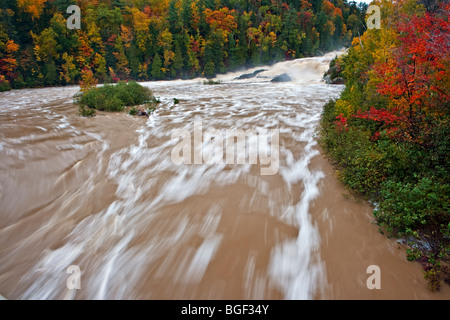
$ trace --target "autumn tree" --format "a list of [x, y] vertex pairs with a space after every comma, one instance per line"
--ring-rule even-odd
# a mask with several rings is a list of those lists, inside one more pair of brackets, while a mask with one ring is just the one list
[[450, 95], [450, 25], [448, 18], [450, 11], [450, 4], [443, 8], [442, 15], [432, 15], [428, 13], [420, 16], [416, 15], [410, 16], [403, 15], [397, 22], [396, 27], [400, 33], [398, 45], [392, 48], [387, 59], [374, 65], [376, 77], [373, 82], [377, 83], [378, 92], [387, 97], [408, 117], [410, 126], [408, 133], [411, 139], [419, 141], [421, 135], [426, 134], [426, 119], [431, 115], [436, 115], [449, 112]]
[[79, 73], [74, 62], [74, 57], [71, 55], [67, 54], [67, 52], [64, 52], [62, 58], [64, 62], [61, 67], [61, 72], [60, 70], [59, 79], [64, 82], [62, 83], [68, 84], [72, 83], [78, 74]]
[[17, 0], [17, 4], [19, 8], [23, 10], [25, 12], [30, 14], [33, 20], [38, 19], [41, 15], [44, 9], [47, 0]]
[[152, 69], [151, 74], [154, 80], [159, 80], [163, 79], [164, 75], [163, 71], [162, 70], [163, 65], [162, 62], [160, 55], [157, 53], [154, 57], [152, 63]]

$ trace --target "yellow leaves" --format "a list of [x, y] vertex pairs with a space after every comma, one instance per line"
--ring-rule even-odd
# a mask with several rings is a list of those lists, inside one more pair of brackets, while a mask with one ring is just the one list
[[96, 72], [101, 75], [106, 74], [106, 60], [104, 56], [98, 53], [95, 53], [95, 55], [93, 61], [95, 68]]
[[67, 28], [67, 21], [61, 13], [55, 12], [50, 22], [53, 27], [60, 28], [58, 27]]
[[170, 32], [168, 28], [167, 28], [160, 34], [159, 39], [159, 45], [167, 50], [172, 48], [173, 37], [171, 32]]
[[135, 33], [138, 46], [141, 51], [144, 52], [146, 51], [146, 46], [149, 30], [149, 26], [151, 22], [151, 19], [144, 13], [140, 11], [136, 8], [135, 7], [131, 9], [132, 16], [133, 28], [133, 29]]
[[173, 51], [169, 50], [165, 50], [164, 53], [164, 65], [167, 69], [170, 66], [175, 56], [175, 53]]
[[335, 110], [336, 110], [336, 114], [341, 114], [345, 116], [343, 117], [348, 117], [354, 113], [355, 109], [349, 102], [345, 100], [340, 99], [336, 101]]
[[62, 71], [60, 71], [60, 80], [64, 80], [66, 83], [70, 83], [77, 72], [75, 64], [73, 63], [74, 57], [70, 55], [65, 52], [62, 57], [65, 62], [62, 66]]
[[121, 33], [120, 37], [121, 37], [125, 47], [128, 48], [131, 46], [131, 43], [133, 39], [133, 36], [131, 28], [129, 28], [123, 25], [121, 25]]
[[74, 58], [72, 57], [74, 56], [67, 54], [69, 53], [65, 52], [62, 57], [63, 59], [67, 64], [75, 66], [73, 63]]
[[150, 20], [145, 13], [141, 12], [137, 8], [133, 7], [131, 10], [132, 15], [133, 27], [136, 33], [148, 33], [149, 29]]
[[100, 29], [95, 23], [91, 23], [89, 24], [88, 25], [88, 29], [87, 36], [88, 38], [87, 42], [89, 45], [94, 44], [96, 44], [100, 46], [102, 45], [102, 39], [100, 33]]
[[390, 58], [390, 54], [392, 47], [393, 49], [398, 41], [398, 34], [391, 28], [382, 27], [381, 29], [377, 30], [369, 30], [364, 33], [361, 37], [355, 37], [352, 42], [352, 49], [355, 54], [359, 56], [359, 61], [369, 61], [372, 63], [385, 61]]
[[269, 35], [270, 42], [273, 48], [275, 46], [277, 39], [277, 37], [275, 33], [274, 32], [270, 32]]
[[35, 53], [36, 59], [37, 61], [41, 61], [40, 54], [40, 50], [41, 52], [40, 46], [37, 44], [36, 44], [33, 49], [34, 55]]
[[138, 70], [138, 76], [141, 78], [145, 78], [147, 77], [148, 65], [148, 64], [144, 62], [145, 63], [139, 63]]
[[260, 45], [261, 39], [263, 35], [262, 31], [259, 27], [258, 29], [253, 27], [249, 28], [248, 27], [247, 34], [248, 38], [252, 40], [251, 41], [257, 44], [258, 45]]
[[108, 67], [109, 73], [112, 79], [117, 78], [117, 77], [116, 73], [112, 67]]
[[39, 36], [30, 31], [30, 33], [33, 39], [34, 45], [35, 43], [34, 49], [34, 53], [36, 57], [37, 61], [42, 61], [46, 62], [58, 59], [59, 55], [58, 50], [61, 48], [56, 39], [57, 35], [51, 27], [42, 31], [42, 32]]
[[80, 91], [83, 92], [87, 91], [97, 85], [97, 80], [94, 76], [92, 70], [88, 69], [83, 69], [85, 70], [81, 71], [81, 76], [82, 80], [80, 82]]
[[356, 46], [360, 45], [361, 39], [361, 37], [356, 37], [352, 40], [352, 44], [351, 42], [352, 47], [356, 47]]

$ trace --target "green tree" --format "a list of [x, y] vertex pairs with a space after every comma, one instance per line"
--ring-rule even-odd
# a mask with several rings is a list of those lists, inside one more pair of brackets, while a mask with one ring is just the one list
[[214, 77], [216, 73], [215, 72], [215, 66], [213, 61], [209, 61], [205, 64], [204, 71], [204, 76], [207, 78], [212, 78]]
[[153, 57], [151, 76], [152, 74], [153, 79], [158, 80], [159, 80], [163, 79], [164, 75], [162, 71], [162, 66], [163, 66], [161, 58], [159, 54], [158, 53]]
[[183, 69], [184, 65], [184, 61], [182, 53], [180, 43], [179, 45], [179, 41], [176, 41], [175, 48], [172, 70], [172, 76], [176, 77], [176, 76], [180, 75], [180, 74]]
[[173, 34], [178, 34], [180, 31], [180, 22], [178, 9], [176, 8], [177, 0], [170, 0], [168, 10], [168, 14], [167, 19], [169, 23], [169, 31]]
[[191, 0], [182, 0], [181, 5], [181, 21], [184, 29], [188, 31], [188, 33], [193, 33], [192, 24], [192, 19], [193, 15], [192, 8], [191, 6], [192, 2]]

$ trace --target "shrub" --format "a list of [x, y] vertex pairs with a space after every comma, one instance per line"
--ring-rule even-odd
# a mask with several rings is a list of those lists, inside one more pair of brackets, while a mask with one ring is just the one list
[[432, 292], [437, 291], [440, 289], [441, 285], [441, 273], [440, 269], [432, 268], [428, 269], [430, 270], [425, 270], [424, 273], [424, 277], [428, 282], [428, 287]]
[[95, 87], [80, 93], [75, 96], [75, 102], [81, 106], [102, 111], [107, 111], [116, 112], [123, 111], [125, 107], [145, 104], [150, 102], [154, 99], [150, 89], [142, 86], [135, 82], [120, 82], [115, 85], [109, 85], [109, 84], [99, 87]]
[[0, 75], [0, 92], [8, 91], [12, 89], [11, 88], [10, 84], [3, 75]]
[[211, 79], [210, 79], [206, 81], [203, 81], [203, 84], [206, 85], [215, 85], [223, 83], [219, 80], [218, 81]]
[[96, 114], [95, 110], [90, 108], [86, 109], [83, 105], [80, 105], [79, 110], [79, 115], [83, 117], [94, 117]]
[[320, 140], [321, 144], [328, 153], [339, 169], [339, 178], [348, 186], [359, 193], [366, 196], [377, 196], [379, 187], [389, 173], [390, 169], [396, 165], [385, 165], [390, 158], [371, 141], [371, 134], [370, 130], [353, 126], [346, 130], [340, 130], [336, 124], [335, 103], [331, 100], [324, 108], [321, 130], [321, 136]]
[[415, 236], [416, 237], [423, 235], [423, 239], [427, 241], [434, 254], [438, 254], [441, 249], [440, 246], [446, 238], [450, 237], [450, 185], [441, 183], [432, 177], [423, 177], [415, 183], [405, 183], [401, 181], [388, 180], [381, 185], [381, 196], [382, 200], [374, 213], [380, 223], [388, 230], [397, 235]]

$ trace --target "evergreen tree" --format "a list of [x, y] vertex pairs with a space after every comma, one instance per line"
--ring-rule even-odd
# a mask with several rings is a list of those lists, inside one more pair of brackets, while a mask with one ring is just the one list
[[179, 75], [183, 69], [184, 65], [184, 61], [182, 53], [180, 43], [179, 45], [179, 41], [176, 41], [175, 48], [172, 70], [172, 76], [175, 77]]
[[164, 75], [162, 71], [162, 61], [160, 56], [157, 52], [153, 59], [151, 75], [152, 75], [153, 79], [158, 80], [159, 80], [163, 79]]
[[176, 6], [177, 0], [170, 0], [168, 10], [168, 14], [167, 19], [169, 23], [169, 31], [173, 34], [177, 34], [180, 32], [179, 23], [179, 14], [178, 10]]
[[193, 32], [192, 25], [191, 27], [192, 21], [192, 17], [193, 15], [191, 6], [192, 2], [191, 0], [182, 0], [181, 5], [181, 22], [183, 26], [184, 29], [188, 31], [188, 33], [192, 34]]

